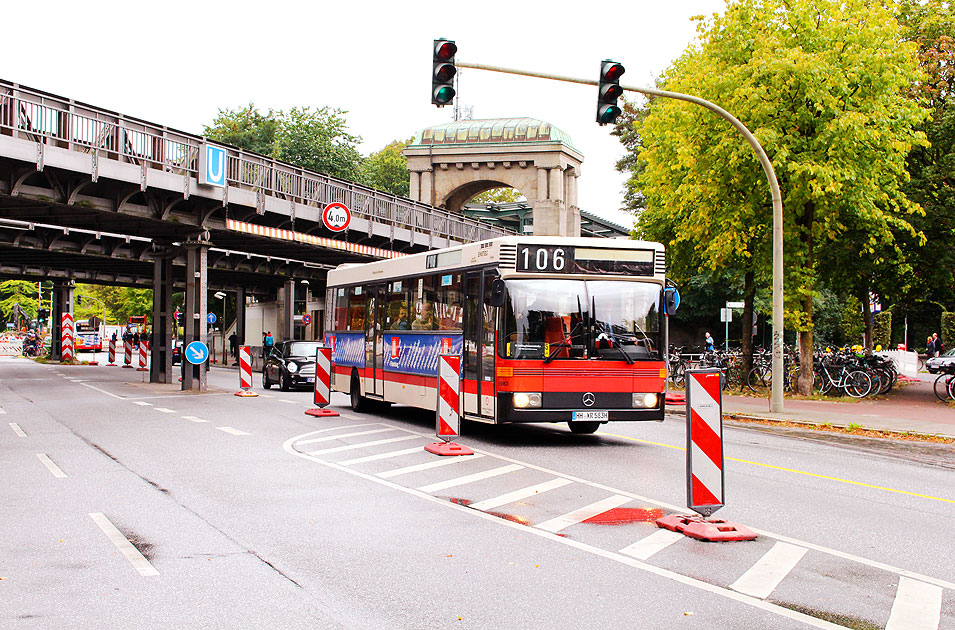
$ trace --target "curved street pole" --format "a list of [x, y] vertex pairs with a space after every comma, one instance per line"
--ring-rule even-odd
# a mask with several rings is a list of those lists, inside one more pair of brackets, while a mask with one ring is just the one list
[[[704, 99], [694, 96], [642, 87], [620, 85], [624, 90], [648, 95], [681, 100], [696, 104], [714, 112], [726, 120], [744, 137], [756, 154], [768, 180], [772, 196], [773, 214], [773, 272], [772, 295], [772, 381], [770, 411], [776, 413], [783, 411], [783, 384], [784, 378], [783, 341], [783, 214], [781, 194], [776, 176], [770, 160], [754, 135], [734, 116], [720, 107]], [[598, 81], [500, 67], [466, 62], [456, 61], [455, 66], [582, 84], [598, 86]]]

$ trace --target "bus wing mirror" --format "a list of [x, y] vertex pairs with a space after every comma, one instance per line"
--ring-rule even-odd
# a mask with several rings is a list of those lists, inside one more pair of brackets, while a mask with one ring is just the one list
[[506, 299], [506, 287], [505, 283], [502, 279], [498, 278], [493, 280], [491, 286], [490, 305], [496, 307], [501, 307], [505, 305]]
[[664, 292], [664, 314], [669, 315], [673, 314], [677, 311], [680, 301], [680, 295], [678, 290], [674, 287], [667, 287]]

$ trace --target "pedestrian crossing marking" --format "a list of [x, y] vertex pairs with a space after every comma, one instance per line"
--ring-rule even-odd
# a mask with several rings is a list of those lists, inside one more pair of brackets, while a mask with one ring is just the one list
[[784, 578], [792, 571], [808, 550], [805, 548], [778, 541], [768, 552], [730, 586], [733, 590], [762, 599], [768, 597]]

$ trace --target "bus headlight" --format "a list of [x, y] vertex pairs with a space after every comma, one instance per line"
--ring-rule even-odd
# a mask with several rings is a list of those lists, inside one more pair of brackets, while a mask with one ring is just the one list
[[289, 361], [287, 364], [287, 368], [289, 372], [289, 373], [293, 374], [297, 372], [299, 367], [294, 361]]
[[514, 408], [522, 409], [527, 408], [537, 408], [541, 407], [541, 393], [513, 393], [513, 404]]
[[656, 408], [658, 401], [658, 394], [654, 393], [632, 393], [632, 406], [635, 408]]

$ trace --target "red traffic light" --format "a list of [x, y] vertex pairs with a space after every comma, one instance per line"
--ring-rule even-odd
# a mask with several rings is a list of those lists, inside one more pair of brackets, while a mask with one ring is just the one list
[[443, 63], [435, 66], [434, 71], [434, 79], [441, 83], [447, 83], [456, 75], [456, 69], [454, 65], [450, 63]]
[[620, 76], [625, 73], [625, 69], [623, 65], [617, 62], [603, 61], [601, 68], [601, 81], [612, 81], [614, 82], [619, 80]]
[[613, 123], [622, 112], [616, 101], [622, 95], [624, 90], [619, 84], [619, 79], [625, 71], [622, 64], [609, 60], [602, 60], [598, 85], [598, 97], [596, 121], [601, 125]]
[[457, 51], [457, 45], [452, 41], [440, 39], [435, 41], [434, 50], [434, 60], [447, 61], [452, 60]]

